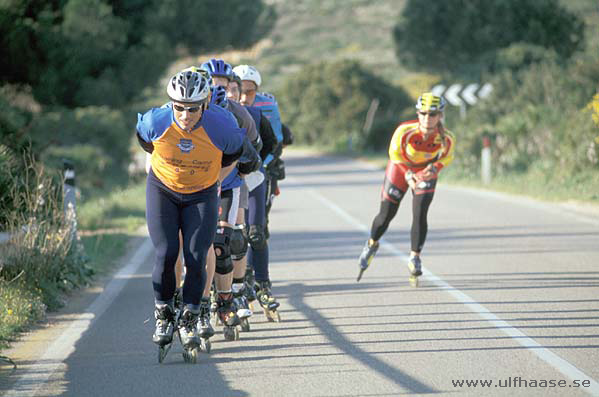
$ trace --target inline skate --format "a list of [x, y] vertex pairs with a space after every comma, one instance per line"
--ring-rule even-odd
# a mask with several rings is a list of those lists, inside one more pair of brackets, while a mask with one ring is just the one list
[[245, 291], [247, 288], [244, 283], [232, 283], [233, 303], [237, 310], [237, 314], [240, 319], [241, 332], [242, 331], [246, 332], [250, 331], [250, 326], [249, 319], [253, 313], [249, 307], [249, 303], [246, 296]]
[[223, 326], [223, 333], [225, 340], [230, 341], [239, 340], [239, 331], [238, 326], [241, 322], [239, 317], [237, 314], [237, 309], [233, 303], [233, 297], [231, 291], [224, 292], [218, 292], [217, 297], [217, 307], [216, 311], [217, 319]]
[[276, 300], [272, 294], [271, 289], [271, 283], [269, 280], [257, 281], [258, 290], [257, 295], [257, 299], [261, 306], [268, 321], [271, 322], [281, 322], [280, 315], [277, 310], [280, 305]]
[[173, 340], [173, 335], [175, 331], [175, 326], [178, 319], [178, 311], [167, 304], [163, 304], [159, 305], [156, 305], [154, 313], [156, 321], [156, 326], [152, 341], [158, 345], [158, 359], [159, 363], [162, 363], [172, 346]]
[[420, 256], [412, 255], [408, 262], [408, 268], [410, 272], [409, 282], [412, 287], [416, 288], [419, 284], [419, 278], [422, 274], [421, 265], [421, 261]]
[[358, 282], [361, 280], [362, 276], [365, 271], [369, 266], [373, 259], [379, 247], [379, 242], [369, 239], [366, 243], [365, 247], [364, 247], [359, 259], [359, 267], [360, 267], [358, 276], [356, 281]]

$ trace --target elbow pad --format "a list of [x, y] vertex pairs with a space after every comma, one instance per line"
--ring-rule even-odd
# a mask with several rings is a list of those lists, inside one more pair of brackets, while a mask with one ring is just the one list
[[136, 130], [136, 134], [138, 141], [138, 142], [144, 151], [151, 154], [153, 152], [154, 148], [154, 146], [152, 142], [147, 142], [143, 140], [137, 131]]

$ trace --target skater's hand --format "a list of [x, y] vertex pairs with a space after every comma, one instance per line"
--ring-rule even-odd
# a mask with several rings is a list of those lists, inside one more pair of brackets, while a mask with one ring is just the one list
[[416, 184], [415, 175], [413, 171], [409, 170], [405, 173], [404, 177], [408, 185], [411, 189], [415, 189], [416, 188]]
[[422, 172], [423, 179], [434, 179], [436, 178], [438, 173], [438, 169], [433, 164], [429, 164]]

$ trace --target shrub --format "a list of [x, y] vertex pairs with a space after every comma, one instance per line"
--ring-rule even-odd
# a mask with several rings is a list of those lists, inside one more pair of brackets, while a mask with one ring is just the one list
[[[347, 147], [350, 141], [356, 150], [386, 147], [402, 111], [413, 104], [408, 94], [400, 88], [395, 87], [363, 68], [359, 62], [350, 59], [329, 63], [323, 62], [306, 66], [288, 78], [283, 84], [277, 96], [280, 106], [283, 122], [289, 125], [294, 133], [298, 143], [333, 148]], [[367, 112], [376, 99], [379, 103], [372, 128], [368, 132], [364, 127]]]

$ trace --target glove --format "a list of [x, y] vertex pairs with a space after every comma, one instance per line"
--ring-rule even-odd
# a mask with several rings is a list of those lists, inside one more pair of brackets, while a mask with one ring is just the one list
[[239, 163], [238, 162], [237, 167], [240, 173], [245, 175], [249, 174], [254, 171], [258, 170], [261, 167], [262, 163], [261, 159], [257, 156], [254, 161], [251, 161], [247, 163]]
[[275, 158], [268, 164], [267, 168], [267, 172], [270, 177], [277, 180], [283, 180], [285, 177], [285, 169], [283, 160], [279, 158]]

